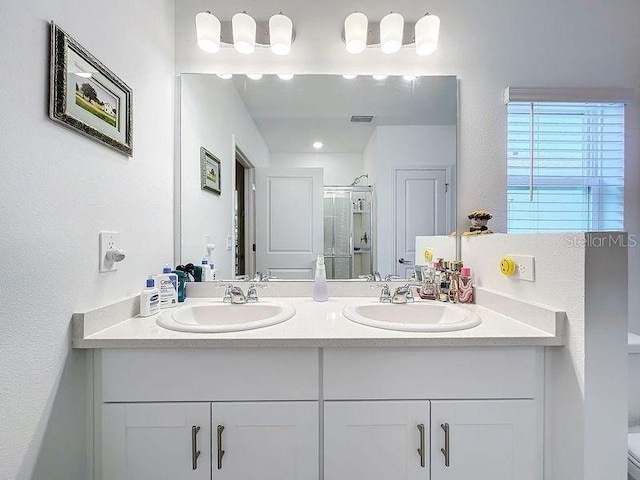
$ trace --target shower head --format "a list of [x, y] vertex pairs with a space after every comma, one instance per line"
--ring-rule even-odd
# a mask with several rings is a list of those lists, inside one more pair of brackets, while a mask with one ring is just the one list
[[364, 174], [354, 179], [354, 180], [350, 186], [355, 186], [359, 184], [362, 178], [367, 178], [368, 180], [368, 174]]

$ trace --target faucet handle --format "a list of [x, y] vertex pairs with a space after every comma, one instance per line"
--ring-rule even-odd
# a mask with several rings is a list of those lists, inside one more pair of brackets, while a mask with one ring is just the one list
[[388, 284], [384, 283], [385, 284], [375, 284], [370, 287], [373, 288], [382, 288], [379, 299], [381, 303], [390, 303], [391, 301], [391, 295]]
[[264, 285], [252, 283], [249, 287], [247, 291], [246, 301], [249, 302], [258, 302], [257, 288], [267, 288], [267, 285]]
[[385, 274], [384, 281], [386, 282], [399, 279], [400, 278], [398, 275], [388, 274], [386, 276]]

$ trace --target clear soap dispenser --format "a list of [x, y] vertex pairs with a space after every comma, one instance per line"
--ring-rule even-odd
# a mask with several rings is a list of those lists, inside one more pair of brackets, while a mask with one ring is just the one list
[[315, 276], [312, 297], [314, 301], [319, 302], [324, 302], [328, 300], [329, 296], [328, 286], [326, 276], [326, 270], [323, 255], [318, 255], [317, 258]]

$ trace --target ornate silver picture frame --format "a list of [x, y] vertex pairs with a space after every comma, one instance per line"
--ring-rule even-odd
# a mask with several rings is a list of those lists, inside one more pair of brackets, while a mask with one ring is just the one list
[[50, 118], [125, 154], [133, 156], [132, 113], [132, 89], [55, 23], [51, 22], [50, 96], [49, 113]]

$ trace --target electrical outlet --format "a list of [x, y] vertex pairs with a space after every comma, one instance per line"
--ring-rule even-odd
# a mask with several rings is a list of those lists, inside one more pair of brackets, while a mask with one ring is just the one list
[[533, 256], [519, 255], [511, 255], [510, 253], [509, 257], [511, 257], [516, 264], [516, 273], [513, 278], [531, 282], [535, 281], [535, 267], [534, 269], [535, 260]]
[[112, 232], [104, 231], [99, 233], [99, 271], [102, 272], [117, 271], [117, 263], [108, 259], [106, 254], [110, 250], [120, 249], [120, 234], [117, 232]]

